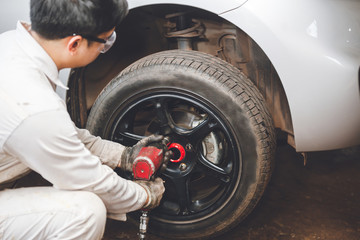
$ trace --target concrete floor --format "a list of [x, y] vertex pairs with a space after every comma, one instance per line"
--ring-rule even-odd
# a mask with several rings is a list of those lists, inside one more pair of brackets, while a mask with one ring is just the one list
[[[360, 239], [360, 179], [359, 175], [360, 167], [360, 146], [342, 150], [310, 153], [307, 164], [304, 168], [302, 157], [286, 144], [280, 144], [277, 151], [275, 168], [272, 179], [263, 197], [256, 208], [244, 222], [226, 234], [213, 240], [232, 240], [236, 239], [255, 240], [311, 240], [315, 239], [326, 240], [355, 240]], [[109, 220], [106, 229], [105, 240], [119, 239], [128, 240], [137, 240], [137, 227], [128, 222], [118, 222]], [[165, 240], [148, 233], [147, 240]]]

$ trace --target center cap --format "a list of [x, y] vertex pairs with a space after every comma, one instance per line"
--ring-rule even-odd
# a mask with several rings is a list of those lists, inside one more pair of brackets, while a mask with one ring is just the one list
[[171, 143], [168, 148], [170, 150], [173, 152], [173, 157], [175, 157], [175, 159], [170, 159], [171, 162], [179, 162], [183, 160], [185, 156], [185, 150], [183, 146], [177, 143]]

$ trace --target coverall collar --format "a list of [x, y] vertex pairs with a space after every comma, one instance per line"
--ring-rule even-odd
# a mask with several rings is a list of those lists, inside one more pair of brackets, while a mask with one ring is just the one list
[[42, 70], [51, 82], [60, 87], [67, 90], [68, 88], [63, 84], [59, 78], [59, 73], [56, 65], [52, 59], [36, 40], [34, 39], [25, 27], [26, 25], [31, 26], [30, 24], [24, 22], [18, 21], [17, 24], [16, 35], [16, 39], [19, 45], [28, 56], [32, 58], [34, 63], [38, 66], [38, 68]]

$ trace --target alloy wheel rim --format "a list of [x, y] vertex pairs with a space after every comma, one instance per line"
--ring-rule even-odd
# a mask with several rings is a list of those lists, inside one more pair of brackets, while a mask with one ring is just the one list
[[[241, 159], [235, 139], [230, 126], [223, 115], [219, 111], [199, 97], [193, 94], [176, 92], [158, 92], [154, 90], [152, 93], [134, 95], [130, 100], [120, 106], [113, 116], [111, 127], [107, 138], [125, 145], [131, 146], [143, 137], [154, 133], [169, 136], [172, 143], [185, 150], [185, 156], [173, 149], [175, 155], [173, 159], [181, 158], [181, 161], [170, 161], [166, 170], [159, 175], [165, 182], [166, 191], [160, 206], [152, 211], [152, 218], [164, 223], [181, 224], [192, 223], [206, 219], [220, 211], [232, 197], [239, 183], [241, 174]], [[127, 174], [126, 178], [131, 178]]]

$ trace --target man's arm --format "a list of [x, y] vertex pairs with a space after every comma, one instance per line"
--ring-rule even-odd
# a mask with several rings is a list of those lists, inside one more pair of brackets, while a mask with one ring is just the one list
[[85, 146], [93, 155], [98, 156], [102, 163], [114, 169], [119, 165], [121, 155], [125, 148], [126, 147], [118, 143], [103, 139], [95, 136], [91, 134], [88, 130], [75, 127], [78, 134], [79, 139], [83, 142]]
[[112, 169], [105, 165], [102, 165], [98, 157], [94, 155], [89, 151], [78, 137], [78, 134], [69, 116], [65, 110], [55, 110], [34, 115], [25, 119], [9, 138], [4, 145], [4, 150], [10, 154], [15, 156], [31, 169], [37, 172], [54, 185], [55, 188], [69, 190], [83, 190], [93, 192], [99, 196], [103, 201], [108, 211], [112, 217], [121, 220], [125, 219], [124, 213], [140, 209], [144, 205], [147, 198], [147, 193], [141, 186], [133, 182], [119, 177]]

